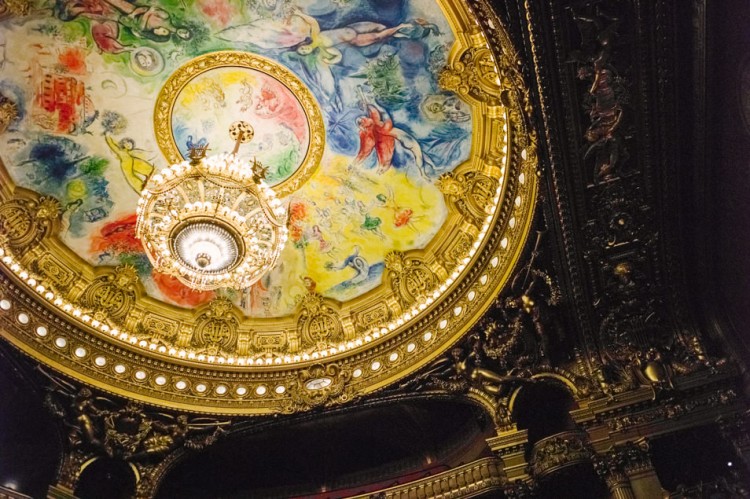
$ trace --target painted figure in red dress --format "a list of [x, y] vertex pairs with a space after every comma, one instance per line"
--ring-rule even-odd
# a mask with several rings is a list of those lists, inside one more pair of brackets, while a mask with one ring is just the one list
[[353, 165], [360, 165], [375, 151], [377, 158], [378, 173], [385, 173], [393, 164], [393, 159], [397, 144], [411, 153], [418, 171], [421, 175], [426, 177], [425, 164], [431, 165], [434, 170], [431, 160], [424, 154], [418, 141], [410, 134], [404, 130], [394, 126], [392, 118], [371, 104], [366, 107], [368, 114], [357, 119], [357, 123], [360, 130], [360, 148]]
[[291, 129], [300, 143], [305, 144], [308, 139], [308, 135], [309, 131], [306, 117], [300, 105], [291, 92], [276, 85], [272, 86], [264, 83], [260, 90], [260, 96], [256, 98], [255, 109], [257, 115], [262, 118], [272, 119], [277, 122], [285, 125]]

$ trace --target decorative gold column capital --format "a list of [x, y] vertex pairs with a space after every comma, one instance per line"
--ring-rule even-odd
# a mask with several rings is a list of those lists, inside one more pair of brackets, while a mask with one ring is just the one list
[[629, 478], [625, 471], [625, 463], [622, 459], [620, 454], [612, 452], [607, 454], [597, 455], [593, 461], [595, 470], [600, 478], [604, 480], [608, 487], [613, 499], [635, 499], [631, 486]]
[[509, 430], [500, 432], [497, 436], [486, 439], [488, 444], [493, 453], [501, 459], [503, 463], [503, 469], [509, 481], [525, 480], [528, 476], [527, 471], [528, 464], [525, 457], [525, 451], [528, 440], [528, 434], [527, 430], [517, 430], [515, 427]]
[[618, 458], [624, 465], [624, 471], [629, 476], [644, 472], [649, 472], [653, 471], [653, 465], [650, 456], [650, 447], [646, 438], [641, 438], [634, 441], [628, 442], [621, 446], [616, 448], [615, 452], [618, 453]]
[[537, 478], [542, 478], [563, 468], [587, 462], [591, 462], [595, 454], [589, 442], [588, 434], [584, 431], [578, 430], [573, 430], [555, 434], [537, 441], [533, 447], [530, 465], [531, 475]]
[[662, 489], [659, 479], [652, 464], [650, 454], [650, 446], [646, 438], [640, 438], [614, 447], [607, 453], [599, 457], [599, 461], [595, 463], [595, 468], [599, 474], [606, 482], [614, 499], [645, 499], [653, 497], [661, 497]]

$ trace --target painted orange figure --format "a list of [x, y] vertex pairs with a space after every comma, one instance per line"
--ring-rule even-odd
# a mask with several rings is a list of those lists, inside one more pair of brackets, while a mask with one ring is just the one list
[[360, 129], [360, 149], [353, 164], [359, 165], [371, 155], [374, 149], [376, 153], [378, 162], [378, 173], [383, 173], [391, 168], [397, 142], [405, 150], [410, 152], [413, 157], [413, 164], [422, 176], [426, 176], [425, 169], [425, 163], [435, 169], [430, 159], [424, 154], [418, 141], [410, 134], [404, 130], [395, 126], [390, 116], [380, 110], [372, 104], [367, 104], [368, 115], [356, 119]]
[[357, 121], [360, 129], [360, 150], [356, 158], [356, 162], [360, 163], [369, 157], [374, 149], [378, 159], [378, 171], [383, 172], [390, 168], [395, 149], [395, 137], [392, 133], [394, 126], [390, 117], [386, 117], [385, 121], [383, 121], [380, 111], [372, 105], [368, 105], [369, 116], [359, 117]]

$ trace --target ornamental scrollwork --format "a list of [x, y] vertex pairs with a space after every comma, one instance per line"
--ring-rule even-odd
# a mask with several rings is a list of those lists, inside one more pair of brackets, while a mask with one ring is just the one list
[[504, 370], [537, 368], [551, 365], [550, 351], [552, 346], [559, 346], [565, 336], [556, 311], [562, 300], [560, 290], [550, 275], [538, 265], [541, 253], [540, 248], [543, 232], [538, 232], [535, 246], [527, 263], [515, 274], [505, 295], [498, 298], [490, 312], [475, 326], [474, 331], [469, 337], [477, 346], [474, 347]]
[[68, 451], [61, 470], [62, 482], [69, 486], [74, 485], [81, 470], [79, 464], [90, 459], [104, 456], [121, 459], [132, 463], [142, 472], [147, 473], [169, 454], [178, 449], [193, 451], [201, 450], [213, 444], [225, 433], [225, 428], [232, 422], [203, 417], [190, 417], [186, 415], [174, 415], [147, 410], [142, 404], [131, 401], [123, 403], [109, 398], [96, 395], [87, 387], [78, 388], [69, 382], [40, 369], [42, 373], [50, 382], [47, 387], [44, 403], [52, 415], [62, 420], [68, 430], [67, 446]]
[[63, 292], [68, 291], [75, 283], [77, 276], [76, 272], [50, 253], [45, 253], [38, 258], [32, 259], [30, 263], [32, 270], [44, 277], [47, 280], [57, 289]]
[[197, 318], [191, 344], [210, 355], [236, 351], [238, 338], [239, 320], [234, 312], [234, 306], [231, 301], [225, 298], [217, 298], [209, 303]]
[[557, 285], [540, 263], [542, 233], [540, 232], [528, 263], [518, 270], [505, 294], [497, 299], [490, 310], [460, 343], [409, 381], [402, 383], [398, 389], [403, 391], [438, 390], [459, 394], [472, 394], [490, 406], [500, 425], [509, 425], [508, 401], [512, 392], [519, 387], [542, 382], [533, 376], [546, 373], [556, 378], [564, 378], [575, 387], [580, 396], [589, 396], [596, 390], [584, 375], [553, 367], [549, 353], [551, 344], [558, 346], [564, 337], [563, 330], [556, 317], [561, 295]]
[[721, 389], [706, 396], [684, 400], [673, 401], [665, 403], [654, 409], [649, 411], [637, 412], [610, 419], [607, 424], [612, 431], [624, 431], [638, 426], [660, 421], [678, 420], [697, 411], [728, 406], [735, 403], [739, 397], [738, 393], [733, 389]]
[[398, 251], [392, 251], [385, 256], [385, 266], [388, 271], [388, 278], [391, 288], [398, 299], [402, 308], [406, 309], [426, 296], [434, 290], [438, 284], [437, 276], [421, 258], [408, 256]]
[[486, 103], [490, 105], [500, 105], [499, 95], [502, 89], [500, 80], [494, 58], [485, 38], [481, 31], [477, 28], [470, 34], [471, 46], [464, 52], [449, 66], [444, 68], [438, 79], [438, 83], [443, 90], [454, 92], [464, 97], [469, 97], [477, 101]]
[[291, 413], [331, 404], [332, 403], [344, 403], [352, 400], [354, 396], [352, 390], [348, 389], [348, 383], [351, 379], [351, 372], [335, 364], [322, 365], [316, 364], [305, 370], [301, 371], [290, 385], [289, 391], [292, 402], [285, 407], [284, 412]]
[[200, 450], [214, 443], [225, 431], [222, 427], [229, 423], [199, 418], [195, 418], [191, 421], [187, 415], [171, 416], [163, 414], [156, 415], [143, 412], [144, 408], [140, 403], [130, 402], [120, 408], [112, 400], [102, 397], [94, 397], [89, 389], [83, 387], [74, 397], [70, 408], [65, 411], [66, 423], [70, 425], [69, 440], [73, 448], [80, 448], [129, 461], [145, 461], [163, 456], [179, 447], [183, 447], [190, 450]]
[[[696, 336], [688, 336], [684, 340], [665, 342], [661, 344], [644, 341], [640, 343], [634, 341], [609, 344], [604, 354], [604, 361], [599, 364], [596, 375], [603, 392], [610, 396], [642, 386], [648, 386], [653, 389], [655, 400], [661, 393], [673, 390], [675, 377], [703, 371], [715, 373], [730, 366], [726, 358], [710, 358], [705, 352]], [[644, 324], [637, 318], [625, 317], [619, 327], [631, 327], [622, 335], [629, 335], [641, 331], [638, 326]], [[595, 358], [592, 363], [596, 364]]]
[[[252, 346], [255, 352], [260, 352], [270, 353], [273, 352], [283, 352], [290, 349], [290, 343], [287, 336], [284, 332], [279, 331], [275, 332], [253, 332], [247, 337], [252, 337]], [[241, 349], [238, 347], [238, 354], [242, 355]], [[247, 350], [243, 353], [246, 354]]]
[[100, 321], [109, 320], [119, 323], [124, 321], [135, 305], [136, 297], [136, 285], [138, 281], [138, 275], [136, 269], [129, 265], [122, 265], [117, 267], [111, 272], [97, 278], [85, 289], [80, 299], [81, 304], [91, 310], [91, 316]]
[[498, 184], [497, 180], [479, 172], [470, 171], [457, 174], [450, 172], [443, 174], [439, 179], [437, 185], [448, 201], [467, 221], [479, 229], [488, 217], [488, 210], [492, 205], [492, 200], [496, 192]]
[[[651, 232], [651, 225], [653, 218], [650, 207], [644, 202], [640, 194], [641, 186], [625, 182], [613, 182], [596, 187], [591, 196], [593, 215], [584, 228], [585, 235], [593, 244], [586, 250], [585, 257], [601, 266], [600, 272], [604, 287], [633, 296], [634, 287], [630, 282], [639, 281], [644, 285], [646, 274], [642, 269], [646, 264], [649, 249], [655, 246], [657, 239], [657, 234]], [[629, 251], [626, 259], [622, 257], [612, 257], [614, 252], [634, 245], [636, 243], [639, 251]], [[615, 269], [621, 262], [629, 266], [629, 272], [625, 275], [615, 273]]]
[[443, 267], [448, 272], [452, 272], [464, 259], [470, 250], [474, 239], [469, 233], [459, 230], [455, 234], [447, 244], [444, 250], [439, 253], [438, 260]]
[[458, 395], [465, 395], [476, 400], [487, 409], [498, 427], [505, 427], [511, 424], [509, 406], [510, 397], [515, 389], [539, 382], [531, 377], [531, 372], [527, 370], [515, 370], [508, 372], [498, 369], [495, 364], [482, 353], [476, 336], [455, 347], [446, 355], [438, 359], [417, 375], [400, 384], [395, 390], [400, 392], [441, 391]]
[[171, 344], [177, 338], [179, 331], [179, 322], [168, 319], [162, 316], [151, 313], [147, 313], [139, 319], [135, 330], [140, 334], [148, 338], [152, 343], [163, 344]]
[[383, 302], [379, 302], [358, 310], [352, 311], [351, 315], [355, 331], [360, 332], [368, 331], [374, 327], [387, 322], [392, 318], [392, 313], [387, 304]]
[[533, 477], [542, 478], [563, 468], [586, 462], [591, 462], [595, 454], [589, 442], [587, 433], [583, 431], [569, 431], [550, 436], [539, 440], [533, 446], [530, 464], [530, 470]]
[[37, 199], [15, 198], [0, 204], [0, 234], [5, 240], [5, 244], [15, 251], [27, 252], [39, 243], [43, 238], [49, 234], [60, 212], [60, 206], [57, 200], [47, 197], [41, 197]]
[[297, 317], [297, 332], [306, 346], [316, 346], [325, 348], [326, 345], [342, 341], [344, 337], [344, 328], [338, 313], [321, 294], [313, 292], [307, 294], [302, 297], [300, 310]]

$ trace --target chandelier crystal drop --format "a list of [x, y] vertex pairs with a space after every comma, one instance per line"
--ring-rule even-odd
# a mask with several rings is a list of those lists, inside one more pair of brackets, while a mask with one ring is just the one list
[[238, 259], [240, 246], [230, 231], [218, 225], [204, 222], [188, 224], [176, 233], [173, 243], [175, 253], [182, 263], [197, 271], [210, 272], [222, 272], [234, 265]]
[[149, 259], [157, 271], [173, 276], [191, 288], [203, 291], [225, 287], [243, 289], [252, 285], [273, 268], [287, 240], [286, 210], [273, 191], [263, 180], [266, 168], [258, 162], [240, 159], [237, 155], [239, 145], [252, 139], [254, 129], [243, 121], [232, 125], [229, 132], [237, 144], [233, 153], [205, 158], [207, 145], [190, 149], [190, 160], [169, 166], [150, 178], [141, 194], [137, 209], [136, 235], [142, 242]]

